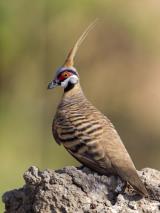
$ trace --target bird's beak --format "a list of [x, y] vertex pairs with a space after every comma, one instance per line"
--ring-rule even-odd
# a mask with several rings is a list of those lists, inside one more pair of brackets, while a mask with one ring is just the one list
[[48, 89], [52, 89], [58, 86], [58, 81], [56, 80], [52, 80], [48, 85], [47, 89], [48, 87]]

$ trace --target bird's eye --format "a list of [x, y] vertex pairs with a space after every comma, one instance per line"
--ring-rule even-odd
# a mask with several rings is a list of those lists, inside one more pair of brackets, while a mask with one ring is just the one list
[[58, 76], [59, 81], [63, 81], [68, 78], [68, 77], [72, 75], [73, 74], [67, 71], [66, 71], [62, 73]]
[[69, 77], [71, 75], [69, 71], [68, 73], [67, 71], [63, 73], [62, 72], [62, 76], [65, 78]]

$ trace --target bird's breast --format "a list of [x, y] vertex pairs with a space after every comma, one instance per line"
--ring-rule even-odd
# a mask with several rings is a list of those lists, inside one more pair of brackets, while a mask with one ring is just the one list
[[103, 153], [102, 148], [99, 144], [101, 140], [101, 138], [103, 134], [103, 122], [101, 122], [100, 116], [96, 109], [92, 107], [87, 103], [79, 104], [68, 103], [63, 104], [58, 110], [55, 118], [53, 124], [53, 134], [56, 140], [57, 141], [63, 144], [65, 148], [73, 152], [73, 153], [84, 154], [88, 154], [92, 155], [96, 158], [98, 159], [102, 158], [104, 154]]

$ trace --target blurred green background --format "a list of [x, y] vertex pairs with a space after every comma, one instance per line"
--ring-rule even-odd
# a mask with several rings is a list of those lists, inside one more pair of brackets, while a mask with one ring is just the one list
[[[76, 57], [76, 67], [79, 71], [82, 86], [86, 95], [92, 103], [111, 119], [122, 138], [138, 169], [149, 167], [160, 169], [160, 44], [160, 1], [137, 0], [133, 1], [109, 1], [83, 0], [79, 1], [55, 0], [16, 0], [12, 1], [6, 0], [0, 0], [0, 132], [0, 195], [11, 189], [22, 186], [24, 182], [22, 176], [25, 170], [32, 165], [37, 165], [40, 169], [51, 168], [55, 169], [70, 165], [79, 165], [68, 153], [54, 142], [51, 131], [52, 120], [58, 103], [62, 94], [61, 88], [50, 91], [46, 90], [48, 82], [53, 78], [55, 69], [63, 63], [67, 53], [86, 26], [96, 18], [100, 19], [99, 23], [83, 43]], [[0, 213], [4, 207], [1, 203]]]

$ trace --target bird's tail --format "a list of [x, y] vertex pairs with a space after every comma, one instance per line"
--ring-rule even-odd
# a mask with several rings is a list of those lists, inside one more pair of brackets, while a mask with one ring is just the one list
[[127, 169], [127, 172], [125, 168], [124, 170], [124, 168], [120, 170], [121, 169], [117, 168], [118, 171], [117, 171], [120, 177], [126, 181], [140, 194], [145, 197], [149, 197], [148, 191], [147, 190], [144, 184], [140, 178], [135, 168], [134, 168]]
[[148, 197], [149, 195], [147, 190], [144, 184], [141, 180], [139, 176], [137, 175], [139, 174], [135, 174], [131, 177], [130, 177], [128, 181], [135, 190], [139, 192], [142, 196]]

